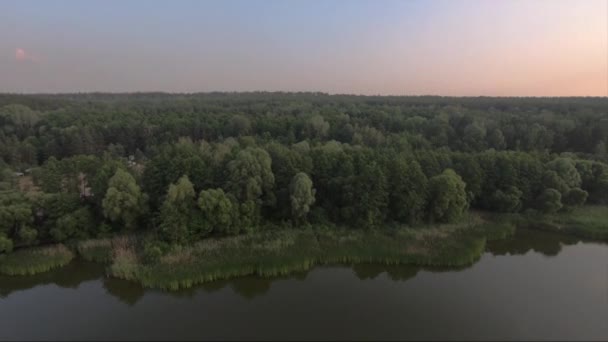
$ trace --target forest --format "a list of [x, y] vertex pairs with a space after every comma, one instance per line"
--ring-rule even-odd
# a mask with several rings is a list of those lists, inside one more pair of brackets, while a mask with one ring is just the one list
[[330, 95], [322, 93], [259, 93], [236, 93], [168, 94], [164, 93], [31, 95], [0, 94], [0, 253], [7, 254], [29, 246], [46, 245], [136, 233], [148, 236], [143, 255], [156, 260], [173, 246], [186, 246], [205, 239], [311, 226], [334, 226], [349, 229], [373, 230], [386, 226], [423, 227], [430, 224], [460, 222], [469, 211], [534, 215], [567, 213], [582, 205], [608, 205], [608, 98], [574, 98], [408, 97]]

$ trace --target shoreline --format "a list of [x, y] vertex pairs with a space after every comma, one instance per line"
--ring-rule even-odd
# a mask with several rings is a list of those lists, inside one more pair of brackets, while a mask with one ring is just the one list
[[[0, 274], [19, 276], [41, 273], [67, 265], [75, 258], [105, 264], [107, 276], [136, 282], [146, 288], [155, 288], [165, 290], [177, 290], [212, 281], [252, 275], [264, 277], [281, 276], [308, 270], [318, 265], [343, 264], [399, 264], [426, 267], [464, 267], [475, 263], [484, 252], [488, 241], [502, 240], [513, 236], [517, 228], [546, 231], [600, 241], [608, 240], [608, 224], [599, 229], [597, 225], [581, 225], [580, 220], [600, 217], [608, 208], [603, 206], [587, 206], [576, 212], [540, 216], [527, 216], [523, 214], [500, 214], [485, 212], [470, 212], [467, 222], [431, 226], [403, 227], [389, 227], [378, 229], [348, 229], [344, 227], [313, 227], [267, 230], [252, 234], [205, 239], [188, 246], [173, 247], [155, 261], [146, 260], [142, 247], [146, 239], [141, 236], [119, 236], [102, 239], [91, 239], [68, 244], [69, 248], [63, 245], [37, 247], [16, 251], [12, 257], [0, 257]], [[42, 253], [43, 250], [62, 251], [59, 253]], [[32, 254], [45, 257], [32, 258]]]

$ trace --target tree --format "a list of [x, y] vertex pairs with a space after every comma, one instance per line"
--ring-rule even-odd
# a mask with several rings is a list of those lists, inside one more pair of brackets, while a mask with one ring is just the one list
[[80, 208], [61, 217], [56, 222], [55, 227], [50, 230], [51, 235], [56, 242], [61, 242], [71, 238], [84, 238], [91, 235], [90, 234], [95, 229], [95, 222], [93, 216], [88, 208]]
[[389, 168], [388, 186], [389, 196], [389, 207], [392, 218], [400, 222], [408, 223], [412, 224], [420, 221], [423, 217], [428, 194], [428, 181], [420, 166], [415, 160], [408, 163], [405, 159], [396, 156], [390, 161]]
[[1, 193], [0, 200], [0, 235], [3, 235], [13, 240], [19, 237], [19, 232], [25, 229], [30, 229], [33, 222], [32, 204], [19, 192], [7, 192], [5, 193]]
[[325, 121], [321, 115], [314, 115], [309, 120], [307, 128], [308, 132], [308, 136], [312, 138], [322, 138], [326, 136], [328, 132], [330, 127], [329, 123]]
[[61, 182], [62, 178], [60, 162], [56, 158], [52, 157], [46, 161], [44, 165], [36, 169], [34, 173], [34, 178], [42, 190], [46, 192], [61, 192]]
[[555, 172], [564, 182], [568, 188], [580, 187], [581, 183], [581, 178], [578, 172], [572, 159], [568, 158], [558, 158], [546, 164], [548, 169]]
[[147, 199], [131, 174], [124, 170], [119, 168], [109, 181], [108, 185], [108, 189], [102, 203], [104, 214], [110, 221], [123, 223], [126, 229], [134, 229], [138, 220], [146, 210], [146, 203]]
[[251, 124], [250, 120], [246, 117], [242, 115], [234, 115], [230, 120], [227, 126], [227, 132], [229, 136], [233, 136], [237, 137], [239, 136], [248, 134], [251, 128]]
[[260, 148], [248, 147], [237, 154], [236, 158], [228, 163], [227, 167], [228, 173], [228, 177], [226, 185], [228, 190], [239, 202], [241, 215], [246, 215], [240, 222], [244, 224], [243, 228], [251, 229], [259, 223], [259, 209], [262, 204], [270, 205], [274, 205], [274, 194], [271, 192], [274, 185], [274, 176], [272, 170], [272, 162], [270, 157], [266, 151]]
[[500, 129], [496, 128], [492, 130], [491, 130], [486, 137], [488, 143], [490, 147], [495, 149], [496, 150], [502, 150], [506, 148], [506, 144], [505, 139], [503, 133]]
[[196, 223], [200, 224], [200, 221], [193, 221], [194, 217], [193, 212], [195, 208], [195, 193], [193, 185], [185, 174], [176, 183], [169, 186], [165, 200], [161, 208], [160, 217], [160, 231], [163, 237], [169, 242], [182, 244], [187, 242], [190, 237], [191, 230], [196, 230]]
[[505, 191], [498, 190], [494, 193], [491, 199], [491, 204], [494, 209], [500, 212], [515, 212], [519, 210], [522, 206], [521, 199], [523, 193], [516, 187], [512, 186]]
[[210, 173], [214, 170], [207, 165], [203, 159], [203, 155], [198, 145], [194, 143], [188, 138], [180, 138], [177, 143], [164, 145], [159, 148], [159, 150], [145, 166], [143, 181], [145, 190], [151, 197], [151, 205], [154, 209], [161, 206], [163, 197], [166, 193], [168, 186], [176, 181], [185, 174], [189, 179], [193, 184], [195, 188], [199, 190], [205, 187], [213, 185], [213, 177]]
[[588, 197], [588, 192], [583, 190], [579, 188], [572, 188], [564, 195], [562, 200], [564, 205], [570, 207], [577, 207], [583, 205], [586, 201]]
[[356, 152], [354, 163], [356, 166], [356, 173], [346, 177], [341, 185], [342, 200], [346, 207], [352, 210], [348, 214], [355, 225], [367, 228], [373, 228], [377, 227], [385, 221], [388, 207], [389, 194], [387, 178], [383, 171], [380, 163], [380, 159], [368, 150]]
[[289, 188], [290, 190], [290, 197], [292, 217], [295, 222], [306, 219], [306, 216], [310, 210], [311, 205], [315, 203], [315, 195], [316, 191], [313, 187], [313, 183], [306, 173], [298, 172], [293, 178]]
[[537, 203], [538, 209], [545, 213], [554, 213], [563, 207], [561, 200], [562, 197], [560, 192], [555, 189], [550, 188], [544, 190], [542, 194], [537, 198]]
[[200, 234], [205, 235], [213, 231], [227, 235], [233, 235], [239, 232], [239, 227], [234, 224], [233, 220], [234, 210], [232, 202], [222, 189], [210, 189], [201, 191], [198, 198], [198, 206], [202, 213], [204, 224], [204, 230]]
[[477, 123], [472, 123], [467, 125], [464, 129], [463, 135], [463, 141], [467, 149], [471, 151], [475, 151], [484, 150], [485, 146], [486, 129], [481, 125]]
[[35, 242], [38, 235], [38, 231], [36, 229], [26, 226], [24, 226], [19, 229], [18, 234], [19, 239], [23, 244], [27, 245], [31, 245]]
[[557, 172], [553, 170], [546, 170], [543, 176], [543, 187], [548, 188], [554, 189], [560, 192], [560, 194], [565, 194], [570, 188], [563, 178], [561, 178]]
[[228, 172], [228, 178], [227, 185], [230, 192], [234, 194], [236, 198], [242, 201], [252, 200], [256, 201], [261, 199], [262, 195], [270, 193], [274, 184], [274, 177], [271, 166], [272, 162], [270, 157], [266, 151], [260, 148], [253, 148], [249, 147], [239, 152], [234, 160], [227, 164]]
[[460, 218], [468, 205], [466, 191], [466, 186], [459, 175], [451, 169], [446, 169], [443, 173], [430, 179], [429, 186], [430, 199], [428, 207], [431, 220], [441, 222], [453, 222]]
[[12, 252], [13, 248], [13, 241], [5, 236], [5, 235], [0, 234], [0, 253], [8, 253]]

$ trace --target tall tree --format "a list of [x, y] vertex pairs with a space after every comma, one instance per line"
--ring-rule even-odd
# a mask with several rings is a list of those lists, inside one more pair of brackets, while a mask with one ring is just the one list
[[198, 234], [205, 235], [213, 231], [222, 234], [231, 235], [239, 233], [239, 228], [235, 223], [233, 218], [234, 214], [233, 202], [229, 198], [222, 189], [210, 189], [201, 191], [198, 198], [198, 206], [202, 212], [204, 223], [204, 230]]
[[465, 184], [459, 175], [451, 169], [446, 169], [443, 173], [431, 178], [429, 182], [429, 187], [430, 199], [428, 208], [430, 217], [433, 221], [444, 222], [453, 222], [459, 219], [467, 208], [468, 205]]
[[292, 216], [294, 222], [306, 221], [306, 216], [310, 210], [311, 205], [315, 203], [315, 195], [316, 191], [313, 187], [312, 181], [306, 173], [300, 172], [294, 176], [290, 185], [290, 197]]
[[114, 222], [124, 224], [125, 229], [135, 229], [138, 220], [146, 210], [147, 196], [142, 191], [131, 174], [122, 169], [117, 169], [113, 177], [109, 179], [108, 189], [102, 203], [105, 217]]
[[169, 186], [167, 193], [160, 212], [160, 232], [165, 239], [170, 242], [182, 244], [188, 242], [192, 232], [200, 222], [192, 222], [195, 217], [194, 213], [195, 207], [195, 193], [193, 185], [185, 174], [176, 183]]

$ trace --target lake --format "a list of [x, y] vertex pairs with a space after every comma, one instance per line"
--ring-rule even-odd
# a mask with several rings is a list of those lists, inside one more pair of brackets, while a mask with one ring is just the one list
[[490, 243], [482, 258], [471, 267], [460, 269], [433, 269], [408, 266], [387, 266], [371, 264], [323, 266], [289, 277], [268, 279], [251, 277], [208, 283], [186, 291], [172, 292], [144, 289], [134, 283], [105, 277], [104, 266], [78, 261], [58, 270], [30, 277], [0, 277], [0, 340], [63, 339], [391, 339], [402, 339], [587, 340], [608, 340], [608, 245], [537, 231], [519, 230], [514, 238]]

